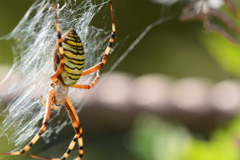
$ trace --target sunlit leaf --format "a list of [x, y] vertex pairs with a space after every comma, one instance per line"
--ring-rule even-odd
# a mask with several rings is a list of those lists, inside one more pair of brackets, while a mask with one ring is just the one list
[[221, 67], [230, 75], [236, 77], [240, 77], [240, 45], [232, 43], [227, 39], [221, 35], [220, 35], [216, 33], [212, 33], [210, 34], [206, 34], [202, 39], [203, 43], [206, 47], [209, 52], [219, 65]]

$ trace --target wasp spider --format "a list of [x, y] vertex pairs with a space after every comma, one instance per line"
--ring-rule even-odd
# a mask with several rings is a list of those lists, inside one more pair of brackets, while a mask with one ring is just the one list
[[[76, 143], [78, 143], [79, 149], [79, 156], [74, 160], [81, 160], [83, 156], [84, 152], [83, 147], [83, 140], [82, 135], [83, 131], [80, 122], [80, 120], [72, 103], [67, 95], [68, 93], [69, 87], [84, 89], [89, 89], [93, 87], [99, 78], [99, 69], [104, 66], [107, 61], [111, 48], [114, 42], [116, 33], [114, 20], [114, 16], [112, 4], [112, 0], [109, 0], [110, 11], [112, 23], [112, 32], [110, 37], [109, 42], [104, 53], [101, 61], [97, 64], [86, 70], [84, 70], [84, 66], [85, 60], [84, 51], [82, 42], [77, 32], [73, 29], [69, 29], [65, 34], [61, 35], [61, 31], [60, 26], [58, 21], [57, 6], [56, 1], [53, 2], [54, 9], [56, 22], [56, 30], [58, 34], [58, 41], [53, 54], [54, 67], [55, 73], [51, 77], [52, 82], [51, 85], [52, 89], [48, 92], [48, 98], [46, 104], [43, 103], [46, 107], [45, 113], [41, 128], [40, 128], [38, 133], [32, 139], [29, 144], [19, 151], [12, 152], [6, 153], [0, 153], [2, 155], [25, 155], [34, 158], [38, 159], [51, 160], [64, 160], [68, 158], [70, 154]], [[63, 104], [67, 112], [70, 119], [75, 132], [75, 135], [69, 145], [66, 151], [61, 158], [50, 158], [29, 154], [26, 152], [30, 150], [31, 146], [35, 144], [46, 130], [50, 117], [50, 112], [52, 108], [57, 109], [59, 105], [61, 105]], [[97, 71], [97, 75], [90, 85], [82, 85], [76, 84], [80, 77], [91, 73]]]

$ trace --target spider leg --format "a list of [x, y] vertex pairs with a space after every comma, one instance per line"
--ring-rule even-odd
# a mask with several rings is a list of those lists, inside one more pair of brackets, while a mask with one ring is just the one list
[[[75, 133], [76, 133], [69, 145], [67, 150], [66, 151], [62, 156], [61, 158], [50, 158], [33, 155], [25, 153], [22, 153], [25, 155], [33, 158], [47, 160], [64, 160], [68, 158], [72, 150], [77, 142], [78, 142], [79, 146], [79, 156], [74, 160], [81, 160], [82, 157], [84, 152], [83, 149], [82, 128], [80, 124], [80, 121], [76, 111], [71, 102], [69, 98], [67, 96], [66, 98], [65, 105], [64, 105], [67, 112], [72, 123]], [[48, 104], [49, 109], [50, 108], [49, 105], [51, 104]]]
[[29, 155], [25, 153], [29, 150], [30, 150], [31, 146], [35, 144], [39, 139], [41, 136], [46, 130], [48, 122], [50, 118], [51, 105], [53, 101], [55, 95], [54, 90], [51, 90], [49, 93], [49, 95], [46, 108], [44, 117], [41, 128], [40, 129], [37, 135], [35, 135], [28, 145], [27, 145], [22, 149], [19, 151], [12, 152], [6, 153], [0, 153], [2, 155], [22, 155], [20, 154], [27, 155], [27, 156]]
[[70, 153], [74, 147], [77, 141], [78, 141], [79, 147], [79, 156], [74, 160], [81, 160], [81, 159], [83, 156], [84, 151], [83, 150], [83, 142], [82, 135], [83, 131], [81, 125], [80, 126], [80, 121], [75, 109], [72, 104], [69, 98], [67, 96], [66, 98], [65, 105], [64, 105], [67, 112], [72, 123], [75, 133], [76, 133], [69, 145], [67, 150], [63, 155], [61, 158], [49, 158], [38, 156], [33, 155], [24, 153], [23, 154], [28, 156], [31, 157], [39, 159], [48, 160], [64, 160], [69, 157]]
[[[33, 158], [47, 160], [64, 160], [68, 158], [77, 141], [78, 141], [79, 147], [79, 156], [74, 160], [81, 160], [81, 159], [83, 156], [84, 151], [83, 150], [83, 145], [82, 132], [83, 132], [82, 128], [80, 124], [80, 121], [75, 109], [72, 104], [69, 98], [67, 96], [66, 98], [65, 105], [64, 105], [67, 112], [72, 123], [75, 133], [76, 133], [69, 145], [67, 150], [63, 155], [61, 158], [51, 158], [43, 157], [25, 153], [27, 151], [28, 151], [33, 144], [40, 138], [40, 133], [42, 134], [46, 130], [46, 126], [43, 132], [42, 129], [43, 127], [41, 128], [38, 135], [33, 138], [33, 139], [22, 151], [24, 151], [24, 152], [18, 151], [20, 152], [5, 153], [8, 154], [13, 155], [17, 155], [22, 154]], [[53, 96], [49, 96], [49, 100], [46, 107], [48, 108], [49, 115], [48, 118], [43, 118], [46, 119], [48, 120], [42, 123], [46, 125], [50, 117], [51, 103], [53, 99], [54, 95], [54, 90], [52, 90], [50, 95], [52, 95]], [[46, 115], [48, 115], [47, 112]], [[35, 141], [33, 143], [33, 140]], [[35, 138], [36, 137], [37, 137], [39, 138]]]
[[63, 71], [64, 65], [65, 64], [64, 61], [64, 50], [62, 44], [63, 41], [61, 37], [61, 30], [60, 25], [58, 20], [57, 7], [56, 1], [53, 1], [54, 11], [55, 11], [56, 27], [56, 31], [58, 32], [57, 37], [58, 35], [58, 43], [60, 59], [59, 66], [57, 70], [51, 77], [51, 78], [53, 82], [57, 82], [57, 78], [61, 73]]
[[97, 70], [98, 70], [103, 67], [106, 63], [108, 58], [108, 54], [109, 55], [113, 44], [115, 40], [116, 34], [116, 30], [114, 20], [114, 16], [112, 4], [112, 0], [109, 0], [110, 11], [111, 15], [112, 26], [112, 30], [111, 37], [110, 37], [108, 45], [103, 55], [102, 61], [94, 66], [84, 71], [83, 70], [82, 76], [89, 74], [96, 71]]
[[84, 153], [83, 146], [83, 142], [82, 135], [83, 131], [81, 126], [80, 124], [80, 120], [75, 109], [73, 105], [68, 97], [66, 97], [65, 105], [64, 105], [67, 112], [72, 123], [72, 125], [74, 129], [76, 134], [75, 135], [72, 141], [71, 141], [67, 150], [63, 155], [61, 158], [61, 160], [65, 160], [70, 154], [70, 153], [74, 147], [77, 141], [78, 141], [79, 149], [79, 154], [77, 158], [74, 160], [81, 160], [81, 157], [82, 159]]
[[95, 86], [95, 85], [98, 81], [100, 76], [99, 71], [100, 70], [97, 70], [97, 74], [95, 78], [91, 83], [92, 84], [86, 85], [82, 85], [76, 84], [70, 87], [76, 88], [87, 89], [93, 88], [92, 87], [94, 86]]

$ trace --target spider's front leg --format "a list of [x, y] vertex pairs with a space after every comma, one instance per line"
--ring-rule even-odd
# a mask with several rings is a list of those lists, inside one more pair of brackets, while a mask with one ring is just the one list
[[98, 70], [103, 67], [106, 63], [109, 55], [111, 51], [111, 49], [116, 37], [116, 29], [114, 19], [114, 15], [112, 3], [112, 0], [109, 0], [110, 11], [112, 24], [112, 31], [107, 47], [103, 55], [102, 61], [94, 66], [84, 71], [83, 70], [82, 76], [89, 74]]
[[65, 62], [64, 61], [64, 49], [62, 45], [63, 41], [61, 37], [61, 30], [60, 25], [58, 21], [58, 15], [56, 9], [57, 11], [57, 5], [55, 0], [53, 3], [55, 13], [56, 25], [57, 34], [58, 40], [58, 44], [59, 56], [60, 60], [58, 69], [57, 70], [54, 75], [51, 76], [51, 78], [53, 82], [57, 82], [58, 81], [57, 77], [60, 75], [63, 70]]

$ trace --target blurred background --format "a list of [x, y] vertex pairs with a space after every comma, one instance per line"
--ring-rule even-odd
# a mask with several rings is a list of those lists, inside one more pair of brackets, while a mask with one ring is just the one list
[[[117, 32], [116, 46], [108, 65], [103, 69], [107, 74], [103, 75], [99, 86], [91, 92], [91, 96], [87, 97], [83, 107], [79, 114], [84, 131], [85, 154], [83, 160], [118, 160], [122, 159], [129, 160], [230, 160], [240, 159], [240, 120], [238, 116], [240, 101], [240, 87], [239, 82], [240, 70], [240, 49], [238, 41], [239, 31], [239, 13], [240, 3], [235, 0], [217, 0], [209, 2], [208, 9], [196, 8], [203, 2], [208, 2], [204, 0], [192, 1], [183, 0], [177, 1], [168, 1], [163, 5], [164, 0], [130, 0], [113, 0]], [[10, 0], [1, 3], [0, 10], [0, 36], [6, 35], [16, 26], [33, 2], [29, 0], [16, 1]], [[41, 140], [33, 148], [31, 153], [47, 156], [62, 155], [72, 138], [73, 134], [72, 128], [69, 124], [59, 134], [57, 138], [46, 144]], [[13, 57], [10, 42], [2, 40], [0, 44], [0, 79], [2, 80], [10, 68], [13, 62]], [[166, 21], [153, 27], [149, 31], [112, 72], [108, 73], [109, 69], [130, 46], [147, 27], [160, 19]], [[6, 138], [0, 137], [0, 151], [7, 152], [8, 144]], [[4, 156], [0, 158], [7, 160], [32, 159], [24, 156]], [[1, 110], [5, 109], [9, 97], [1, 100]], [[75, 149], [69, 159], [73, 159], [76, 154]], [[171, 16], [170, 20], [166, 19]]]

